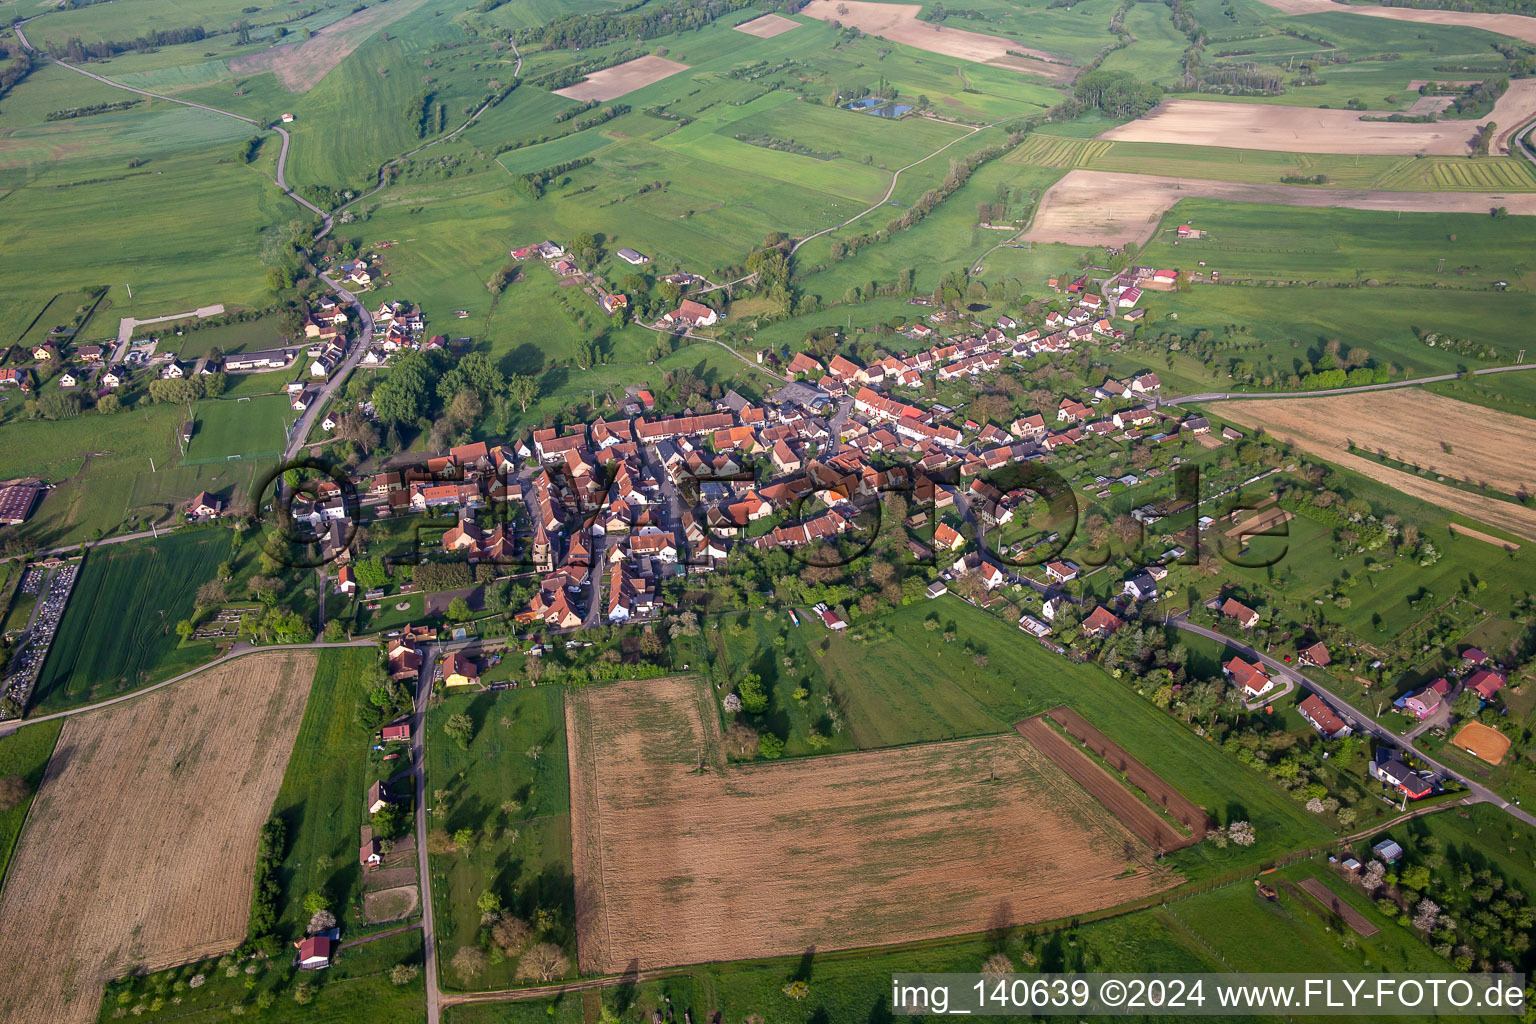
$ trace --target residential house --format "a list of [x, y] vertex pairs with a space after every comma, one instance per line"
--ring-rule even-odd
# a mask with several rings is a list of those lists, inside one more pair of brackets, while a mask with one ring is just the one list
[[1486, 668], [1480, 668], [1467, 677], [1464, 684], [1464, 689], [1477, 692], [1484, 701], [1490, 701], [1493, 697], [1506, 683], [1506, 678], [1502, 673]]
[[1330, 664], [1331, 658], [1324, 642], [1319, 641], [1298, 651], [1298, 663], [1304, 666], [1325, 667]]
[[441, 662], [442, 678], [448, 687], [473, 685], [479, 679], [479, 668], [474, 660], [461, 652], [452, 652]]
[[186, 515], [197, 519], [218, 516], [222, 509], [222, 502], [208, 491], [201, 491], [186, 505]]
[[328, 968], [331, 964], [331, 960], [335, 946], [334, 940], [325, 934], [304, 938], [299, 944], [298, 960], [297, 965], [300, 970], [316, 970]]
[[1381, 781], [1393, 787], [1410, 799], [1417, 800], [1429, 795], [1434, 791], [1430, 782], [1419, 775], [1402, 760], [1396, 751], [1378, 750], [1374, 770], [1375, 776]]
[[1314, 693], [1298, 704], [1298, 713], [1315, 727], [1325, 739], [1335, 739], [1349, 734], [1351, 730], [1347, 723]]
[[1274, 684], [1263, 664], [1259, 662], [1251, 663], [1238, 656], [1234, 656], [1223, 667], [1223, 673], [1232, 683], [1240, 688], [1245, 698], [1251, 700], [1261, 697], [1272, 689]]
[[377, 813], [390, 805], [391, 799], [382, 782], [374, 781], [368, 789], [365, 798], [365, 811], [370, 815]]
[[711, 326], [718, 321], [718, 313], [710, 308], [692, 300], [684, 299], [677, 310], [665, 313], [661, 321], [669, 326]]
[[1054, 582], [1065, 583], [1077, 578], [1080, 570], [1073, 562], [1061, 560], [1055, 560], [1046, 564], [1045, 571], [1048, 578]]
[[1227, 598], [1220, 607], [1221, 613], [1235, 619], [1243, 629], [1252, 629], [1259, 621], [1259, 614], [1234, 598]]
[[1422, 690], [1405, 698], [1404, 709], [1418, 719], [1423, 720], [1436, 712], [1442, 705], [1452, 686], [1446, 678], [1442, 677], [1437, 679]]
[[403, 719], [398, 722], [386, 725], [381, 730], [381, 742], [410, 742], [412, 734], [410, 719]]
[[1081, 624], [1082, 633], [1086, 636], [1095, 637], [1105, 637], [1111, 635], [1124, 626], [1125, 622], [1102, 605], [1097, 605], [1094, 610]]

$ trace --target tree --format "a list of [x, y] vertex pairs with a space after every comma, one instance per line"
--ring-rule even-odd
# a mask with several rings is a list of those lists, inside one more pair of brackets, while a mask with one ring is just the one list
[[503, 909], [503, 904], [500, 896], [492, 890], [484, 890], [477, 899], [477, 908], [482, 915], [482, 919], [499, 917]]
[[802, 1001], [808, 997], [810, 992], [807, 982], [797, 979], [785, 985], [782, 990], [785, 995], [792, 1000], [797, 1001]]
[[296, 1003], [300, 1005], [308, 1005], [313, 999], [313, 988], [307, 983], [301, 983], [295, 989], [293, 993], [293, 998]]
[[526, 414], [528, 406], [538, 399], [540, 395], [540, 388], [538, 382], [534, 377], [523, 375], [513, 375], [506, 380], [506, 393], [508, 398], [519, 405], [520, 410]]
[[0, 778], [0, 812], [7, 811], [19, 805], [27, 798], [31, 791], [25, 779], [19, 775], [8, 775]]
[[121, 402], [117, 395], [109, 393], [98, 398], [96, 404], [96, 409], [98, 413], [105, 414], [114, 414], [121, 410]]
[[999, 952], [989, 957], [982, 966], [981, 974], [995, 977], [1014, 974], [1015, 966], [1009, 956], [1005, 953]]
[[455, 954], [452, 960], [453, 969], [461, 978], [472, 979], [479, 977], [486, 968], [488, 959], [484, 951], [477, 946], [462, 946]]
[[462, 748], [467, 750], [474, 735], [474, 725], [472, 720], [466, 713], [458, 713], [451, 716], [444, 724], [444, 732]]
[[303, 902], [303, 908], [306, 913], [312, 915], [329, 909], [330, 901], [323, 891], [315, 890], [305, 896]]
[[768, 704], [768, 696], [759, 676], [754, 673], [747, 673], [738, 685], [738, 692], [740, 696], [743, 710], [750, 714], [760, 714], [767, 710]]
[[1475, 719], [1482, 706], [1482, 700], [1480, 694], [1475, 690], [1468, 688], [1458, 695], [1452, 706], [1452, 710], [1458, 718], [1466, 720]]
[[759, 737], [758, 752], [764, 759], [775, 760], [782, 756], [785, 745], [784, 741], [772, 733], [764, 733]]
[[469, 619], [472, 613], [464, 597], [455, 597], [450, 601], [447, 611], [447, 617], [453, 621], [459, 622]]
[[492, 939], [507, 957], [515, 956], [524, 946], [532, 935], [529, 923], [517, 916], [507, 915], [498, 920], [492, 930]]
[[330, 910], [319, 910], [312, 915], [306, 931], [307, 935], [314, 935], [328, 930], [336, 925], [335, 915]]
[[552, 943], [542, 942], [529, 947], [519, 958], [516, 974], [518, 980], [546, 983], [564, 976], [570, 970], [570, 963], [560, 948]]
[[196, 627], [190, 620], [185, 619], [178, 621], [175, 628], [179, 638], [183, 643], [189, 640], [194, 635]]
[[200, 608], [210, 608], [224, 603], [227, 599], [224, 585], [220, 579], [215, 579], [204, 582], [199, 588], [196, 594], [196, 606]]
[[1226, 830], [1229, 840], [1239, 846], [1246, 847], [1252, 846], [1256, 840], [1256, 832], [1253, 825], [1247, 821], [1236, 821], [1229, 824]]
[[418, 976], [420, 969], [418, 965], [401, 963], [395, 965], [390, 969], [389, 976], [392, 983], [398, 986], [402, 986], [408, 984]]

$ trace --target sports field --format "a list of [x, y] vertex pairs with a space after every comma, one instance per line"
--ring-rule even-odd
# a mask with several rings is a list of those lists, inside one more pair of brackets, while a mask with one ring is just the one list
[[1491, 764], [1498, 765], [1508, 752], [1512, 742], [1510, 738], [1493, 728], [1474, 721], [1463, 724], [1453, 737], [1452, 742], [1477, 757]]
[[[579, 954], [582, 969], [608, 971], [889, 943], [1060, 917], [1150, 894], [1177, 882], [1177, 875], [1153, 864], [1148, 850], [1055, 766], [1016, 735], [724, 769], [711, 697], [695, 678], [678, 678], [573, 690], [568, 709]], [[1027, 873], [1001, 850], [1030, 850]], [[751, 886], [739, 884], [746, 864], [753, 865]], [[655, 913], [663, 902], [673, 913]]]
[[240, 399], [224, 399], [199, 402], [193, 409], [195, 429], [181, 462], [182, 466], [213, 464], [238, 459], [258, 459], [280, 455], [284, 449], [293, 412], [290, 402], [283, 394]]
[[231, 552], [231, 534], [222, 530], [198, 530], [157, 539], [96, 548], [86, 558], [39, 678], [33, 701], [33, 712], [50, 712], [97, 701], [182, 672], [213, 656], [213, 648], [203, 643], [181, 648], [174, 626], [192, 613], [198, 586], [214, 577], [218, 566]]
[[303, 710], [316, 660], [309, 652], [255, 654], [127, 704], [69, 719], [63, 729], [0, 898], [0, 954], [7, 963], [31, 965], [33, 969], [13, 971], [0, 994], [0, 1020], [40, 1020], [67, 1024], [94, 1019], [103, 984], [133, 968], [160, 969], [234, 947], [246, 934], [258, 827], [267, 819]]

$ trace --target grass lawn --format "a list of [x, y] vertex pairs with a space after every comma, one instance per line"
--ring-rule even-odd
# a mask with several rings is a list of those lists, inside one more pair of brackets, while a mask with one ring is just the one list
[[190, 361], [207, 355], [216, 347], [226, 354], [263, 350], [280, 346], [282, 339], [277, 330], [277, 317], [270, 316], [252, 320], [186, 332], [181, 337], [180, 358]]
[[[99, 1021], [117, 1021], [120, 1014], [149, 1011], [158, 997], [164, 1010], [146, 1017], [195, 1022], [224, 1021], [236, 1016], [262, 1022], [285, 1022], [297, 1019], [324, 1024], [351, 1024], [362, 1019], [377, 1024], [418, 1024], [426, 1019], [424, 984], [420, 974], [403, 986], [391, 983], [388, 971], [397, 964], [419, 965], [423, 964], [421, 931], [411, 930], [339, 952], [330, 968], [316, 972], [298, 972], [286, 958], [253, 962], [258, 969], [253, 975], [245, 973], [248, 964], [228, 966], [223, 958], [215, 958], [110, 984], [104, 993]], [[298, 1010], [293, 995], [301, 984], [309, 987], [313, 999]], [[190, 987], [190, 980], [200, 975], [204, 980], [195, 988]]]
[[181, 645], [175, 631], [176, 622], [191, 616], [198, 587], [215, 576], [218, 565], [231, 555], [231, 536], [227, 531], [202, 529], [146, 541], [137, 541], [96, 549], [87, 555], [39, 679], [30, 710], [37, 714], [62, 710], [114, 696], [175, 675], [213, 658], [217, 650], [207, 642]]
[[[563, 687], [547, 686], [494, 693], [452, 695], [428, 715], [427, 769], [433, 828], [445, 830], [450, 836], [465, 828], [474, 832], [473, 849], [432, 855], [432, 882], [443, 983], [449, 989], [496, 989], [514, 984], [516, 959], [495, 962], [477, 979], [459, 977], [450, 963], [458, 948], [482, 943], [478, 899], [484, 891], [495, 892], [507, 912], [532, 922], [542, 911], [551, 914], [549, 927], [537, 940], [560, 944], [575, 961], [574, 884], [571, 865], [569, 801]], [[455, 714], [468, 714], [476, 728], [467, 751], [443, 734], [443, 724]], [[434, 796], [446, 789], [446, 801]]]
[[0, 812], [0, 882], [2, 884], [11, 854], [20, 835], [34, 795], [43, 778], [50, 757], [63, 724], [62, 719], [26, 727], [0, 739], [0, 777], [19, 775], [29, 787], [29, 794], [13, 807]]
[[278, 873], [283, 889], [277, 928], [298, 936], [309, 919], [303, 908], [303, 897], [311, 891], [324, 891], [344, 928], [361, 926], [360, 868], [356, 859], [361, 826], [365, 823], [363, 800], [371, 781], [366, 755], [370, 735], [356, 721], [355, 710], [370, 684], [370, 671], [378, 662], [377, 650], [359, 647], [322, 650], [303, 718], [272, 813], [287, 825], [287, 853]]

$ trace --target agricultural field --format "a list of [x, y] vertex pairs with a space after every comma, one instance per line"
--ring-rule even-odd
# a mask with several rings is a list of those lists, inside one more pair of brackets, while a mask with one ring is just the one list
[[338, 918], [350, 930], [361, 928], [360, 889], [362, 872], [357, 860], [360, 827], [367, 821], [363, 806], [367, 788], [376, 778], [369, 774], [367, 750], [371, 737], [356, 721], [357, 704], [366, 699], [379, 654], [371, 647], [321, 650], [304, 712], [292, 742], [292, 754], [269, 806], [271, 816], [281, 818], [287, 827], [287, 852], [276, 873], [282, 889], [278, 921], [280, 931], [300, 935], [309, 917], [301, 902], [309, 892], [325, 892]]
[[303, 710], [316, 659], [308, 653], [267, 653], [219, 667], [127, 704], [67, 720], [33, 806], [28, 827], [15, 852], [0, 905], [0, 951], [9, 963], [51, 964], [53, 969], [18, 972], [0, 997], [0, 1010], [56, 1020], [93, 1019], [105, 983], [134, 967], [158, 970], [231, 948], [245, 937], [258, 828], [267, 819]]
[[[714, 718], [697, 680], [679, 678], [573, 691], [568, 709], [579, 952], [583, 969], [606, 970], [791, 953], [813, 946], [831, 949], [973, 931], [991, 925], [1049, 919], [1142, 896], [1178, 882], [1086, 794], [1019, 738], [1005, 737], [726, 769], [719, 766]], [[1026, 840], [1034, 851], [1029, 885], [983, 852]], [[732, 882], [739, 864], [750, 861], [764, 868], [748, 902]], [[663, 897], [681, 912], [658, 917], [653, 909]], [[915, 913], [909, 894], [920, 889], [926, 894], [922, 913]], [[680, 807], [687, 807], [690, 823], [677, 822]], [[775, 866], [796, 863], [792, 876]]]
[[[1529, 490], [1536, 479], [1536, 468], [1510, 456], [1509, 439], [1526, 436], [1529, 426], [1523, 418], [1494, 412], [1433, 395], [1407, 390], [1368, 395], [1222, 403], [1219, 413], [1240, 423], [1262, 427], [1276, 438], [1326, 460], [1355, 470], [1403, 493], [1432, 502], [1449, 511], [1531, 540], [1536, 540], [1536, 513], [1513, 501], [1478, 495], [1440, 482], [1446, 475], [1508, 493]], [[1398, 469], [1350, 452], [1351, 444], [1421, 469], [1420, 474]]]
[[[1330, 219], [1338, 208], [1406, 214], [1414, 221], [1399, 230], [1417, 241], [1436, 233], [1435, 226], [1416, 218], [1419, 213], [1461, 213], [1460, 223], [1448, 218], [1450, 225], [1466, 232], [1468, 249], [1482, 241], [1489, 211], [1500, 205], [1517, 214], [1536, 215], [1536, 194], [1522, 194], [1322, 189], [1283, 185], [1253, 185], [1073, 169], [1046, 192], [1026, 239], [1082, 245], [1149, 243], [1166, 211], [1191, 198], [1224, 201], [1204, 204], [1206, 210], [1217, 211], [1217, 219], [1243, 220], [1243, 212], [1233, 204], [1268, 204], [1260, 217], [1272, 229], [1281, 224], [1306, 233], [1314, 251], [1297, 250], [1292, 265], [1276, 264], [1276, 270], [1300, 276], [1328, 268], [1326, 243], [1332, 241], [1333, 231], [1321, 238], [1312, 218], [1280, 211], [1276, 207], [1327, 207]], [[1242, 261], [1233, 266], [1221, 259], [1230, 252], [1253, 253], [1250, 260], [1275, 251], [1285, 253], [1285, 236], [1263, 230], [1223, 243], [1192, 245], [1228, 276], [1246, 271]], [[1370, 244], [1358, 230], [1338, 233], [1347, 245]], [[1343, 220], [1349, 227], [1368, 228], [1361, 217]], [[1454, 239], [1459, 233], [1453, 229], [1442, 236]]]
[[[450, 697], [428, 716], [428, 792], [432, 800], [431, 827], [452, 836], [465, 828], [473, 835], [472, 848], [432, 853], [433, 890], [443, 982], [453, 989], [500, 989], [519, 983], [516, 956], [491, 964], [479, 978], [462, 977], [450, 961], [458, 948], [482, 944], [478, 898], [487, 891], [497, 894], [507, 914], [535, 923], [543, 912], [551, 922], [536, 939], [560, 946], [575, 963], [576, 939], [564, 690], [554, 685], [537, 688]], [[475, 729], [467, 750], [449, 738], [442, 729], [449, 716], [468, 714]]]
[[181, 644], [175, 630], [176, 623], [192, 614], [198, 587], [215, 576], [219, 564], [231, 556], [231, 536], [223, 530], [197, 530], [158, 539], [97, 548], [86, 557], [38, 682], [31, 709], [35, 712], [52, 712], [98, 701], [180, 673], [214, 657], [215, 649], [208, 643]]
[[45, 770], [64, 722], [58, 720], [43, 723], [0, 737], [0, 777], [19, 776], [28, 788], [27, 795], [18, 802], [0, 811], [0, 885], [4, 882], [7, 867], [20, 836], [35, 795], [44, 778]]

